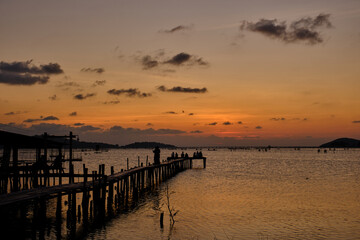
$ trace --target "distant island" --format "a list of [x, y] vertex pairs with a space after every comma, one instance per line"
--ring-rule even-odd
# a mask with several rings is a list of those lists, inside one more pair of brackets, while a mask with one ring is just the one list
[[323, 148], [359, 148], [360, 146], [360, 140], [349, 138], [341, 138], [334, 140], [330, 142], [323, 144], [319, 147]]
[[160, 143], [156, 142], [137, 142], [123, 146], [121, 146], [121, 148], [125, 148], [129, 149], [130, 148], [134, 149], [141, 148], [155, 148], [157, 145], [160, 148], [165, 148], [172, 149], [177, 148], [177, 147], [173, 145]]

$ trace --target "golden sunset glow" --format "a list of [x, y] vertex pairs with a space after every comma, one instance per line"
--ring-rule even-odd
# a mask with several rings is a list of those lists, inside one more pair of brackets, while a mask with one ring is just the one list
[[340, 137], [360, 138], [360, 37], [358, 29], [360, 18], [360, 3], [356, 1], [281, 1], [155, 1], [1, 1], [0, 6], [1, 52], [0, 77], [0, 129], [31, 135], [44, 132], [55, 134], [72, 130], [84, 140], [95, 141], [99, 140], [122, 145], [135, 140], [151, 140], [172, 143], [180, 146], [231, 145], [318, 145], [328, 140]]

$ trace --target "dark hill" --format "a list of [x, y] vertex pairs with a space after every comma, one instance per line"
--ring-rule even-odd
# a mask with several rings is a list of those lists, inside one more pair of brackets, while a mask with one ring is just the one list
[[331, 148], [356, 148], [360, 147], [360, 140], [353, 139], [349, 138], [340, 138], [335, 140], [321, 145], [320, 147]]
[[157, 145], [160, 148], [168, 148], [172, 149], [177, 147], [173, 145], [166, 144], [155, 142], [136, 142], [134, 143], [130, 144], [120, 147], [123, 148], [155, 148]]

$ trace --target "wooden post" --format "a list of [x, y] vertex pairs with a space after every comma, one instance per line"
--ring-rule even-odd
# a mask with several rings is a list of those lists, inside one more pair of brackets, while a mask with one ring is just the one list
[[203, 161], [203, 168], [206, 168], [206, 158], [204, 156]]
[[18, 191], [19, 189], [19, 179], [18, 162], [18, 149], [17, 147], [13, 147], [13, 164], [14, 174], [13, 178], [14, 176], [13, 183], [13, 189], [14, 191]]
[[129, 159], [127, 157], [127, 170], [129, 170]]
[[140, 157], [138, 155], [138, 167], [140, 167]]

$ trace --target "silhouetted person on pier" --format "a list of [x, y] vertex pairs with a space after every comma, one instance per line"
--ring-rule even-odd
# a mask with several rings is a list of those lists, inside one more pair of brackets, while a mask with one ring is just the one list
[[172, 151], [171, 158], [175, 158], [175, 153], [173, 152]]
[[159, 163], [160, 165], [160, 150], [158, 146], [157, 145], [153, 151], [154, 155], [154, 164], [158, 165]]
[[175, 158], [178, 158], [178, 153], [175, 153]]
[[184, 156], [184, 152], [181, 153], [181, 158], [184, 158], [185, 154]]
[[188, 153], [186, 153], [185, 156], [185, 158], [189, 158]]

